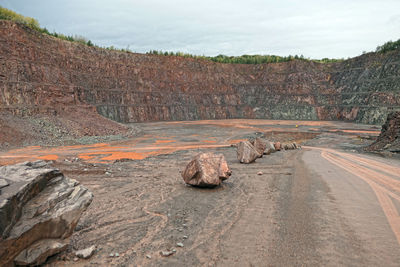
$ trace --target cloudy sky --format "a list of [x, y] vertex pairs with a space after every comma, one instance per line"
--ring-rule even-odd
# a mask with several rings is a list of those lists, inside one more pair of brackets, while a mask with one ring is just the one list
[[35, 17], [42, 26], [54, 31], [70, 35], [83, 35], [99, 46], [115, 46], [121, 48], [128, 48], [136, 52], [146, 52], [150, 50], [177, 51], [200, 55], [235, 55], [250, 54], [301, 55], [313, 58], [345, 58], [359, 55], [364, 51], [371, 51], [388, 40], [396, 40], [400, 38], [400, 0], [219, 0], [48, 0], [0, 0], [0, 5], [27, 16]]

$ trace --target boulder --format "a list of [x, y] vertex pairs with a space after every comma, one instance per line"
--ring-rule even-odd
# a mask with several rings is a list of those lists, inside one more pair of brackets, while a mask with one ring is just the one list
[[283, 143], [283, 148], [286, 150], [291, 150], [295, 149], [294, 145], [291, 143], [285, 143], [284, 145]]
[[201, 153], [194, 157], [190, 163], [186, 167], [182, 174], [185, 183], [189, 184], [193, 186], [204, 187], [214, 187], [220, 185], [222, 181], [223, 181], [229, 178], [231, 174], [231, 170], [230, 170], [223, 154], [205, 153]]
[[96, 250], [96, 246], [94, 245], [90, 247], [88, 247], [88, 248], [76, 251], [75, 254], [78, 258], [87, 259], [91, 257], [95, 252]]
[[260, 157], [260, 154], [252, 144], [248, 141], [243, 141], [239, 143], [237, 147], [237, 157], [241, 164], [242, 163], [248, 164], [253, 162], [258, 158]]
[[275, 142], [274, 145], [274, 147], [276, 151], [280, 151], [282, 147], [281, 148], [281, 143], [279, 142]]
[[268, 141], [262, 138], [258, 137], [257, 136], [254, 140], [253, 145], [256, 150], [260, 155], [259, 157], [262, 157], [267, 147], [267, 143]]
[[41, 264], [45, 262], [48, 257], [63, 251], [68, 247], [68, 243], [63, 240], [57, 239], [44, 239], [36, 242], [21, 252], [19, 254], [14, 260], [14, 263], [17, 265], [28, 266], [26, 265], [32, 266], [36, 266]]
[[268, 155], [276, 151], [273, 143], [268, 141], [266, 143], [266, 148], [264, 152], [264, 155]]
[[[35, 161], [0, 167], [0, 178], [7, 180], [8, 186], [2, 188], [0, 196], [0, 266], [11, 265], [16, 257], [21, 260], [22, 255], [32, 255], [33, 251], [43, 251], [43, 256], [29, 256], [28, 258], [45, 259], [53, 252], [60, 249], [56, 244], [39, 240], [58, 239], [58, 243], [71, 235], [81, 215], [92, 202], [93, 194], [75, 180], [66, 178], [58, 169], [54, 169], [44, 161]], [[20, 254], [25, 250], [32, 253]]]

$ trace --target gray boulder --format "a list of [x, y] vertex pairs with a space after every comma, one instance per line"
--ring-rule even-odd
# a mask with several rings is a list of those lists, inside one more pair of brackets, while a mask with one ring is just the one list
[[185, 183], [195, 186], [202, 187], [214, 187], [220, 185], [222, 181], [223, 181], [229, 178], [231, 174], [231, 170], [230, 170], [223, 154], [201, 153], [196, 156], [186, 167], [182, 174]]
[[274, 143], [272, 142], [267, 141], [266, 144], [266, 148], [264, 152], [265, 155], [268, 155], [276, 151], [274, 145]]
[[237, 147], [237, 157], [241, 164], [242, 163], [248, 164], [253, 162], [258, 158], [260, 157], [260, 154], [252, 144], [248, 141], [243, 141], [239, 143]]
[[[0, 178], [5, 180], [10, 184], [1, 189], [0, 202], [0, 266], [11, 265], [15, 259], [22, 263], [23, 259], [36, 259], [34, 264], [39, 264], [53, 252], [57, 253], [66, 246], [59, 246], [54, 244], [64, 244], [63, 240], [71, 235], [81, 215], [93, 200], [93, 194], [75, 180], [66, 178], [59, 170], [51, 167], [44, 161], [36, 161], [0, 167]], [[42, 251], [44, 255], [27, 255], [32, 252]], [[53, 243], [45, 242], [37, 242], [46, 239], [51, 239]]]
[[87, 259], [91, 257], [95, 252], [96, 251], [96, 247], [94, 244], [93, 246], [80, 250], [76, 251], [75, 254], [78, 258]]
[[68, 247], [68, 243], [64, 241], [60, 241], [57, 239], [44, 239], [36, 242], [21, 252], [19, 254], [14, 260], [15, 265], [28, 266], [34, 266], [39, 265], [46, 261], [48, 257], [63, 251]]

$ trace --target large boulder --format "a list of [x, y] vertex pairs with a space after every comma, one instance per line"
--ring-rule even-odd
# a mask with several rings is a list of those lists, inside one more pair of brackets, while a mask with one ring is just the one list
[[248, 141], [242, 141], [238, 144], [237, 149], [237, 157], [241, 164], [242, 163], [248, 164], [253, 162], [258, 158], [260, 157], [260, 154], [252, 144]]
[[272, 142], [267, 141], [266, 144], [266, 149], [264, 151], [264, 155], [268, 155], [276, 151], [275, 148], [274, 143]]
[[193, 186], [204, 187], [214, 187], [220, 185], [222, 181], [223, 181], [229, 178], [231, 174], [231, 170], [230, 170], [223, 154], [201, 153], [196, 156], [192, 160], [186, 167], [182, 174], [185, 183], [189, 184]]
[[8, 185], [0, 189], [0, 266], [7, 266], [16, 263], [20, 264], [32, 260], [33, 262], [27, 264], [41, 264], [49, 256], [66, 248], [64, 239], [71, 235], [81, 215], [93, 200], [93, 194], [75, 180], [66, 178], [59, 170], [51, 167], [44, 160], [0, 167], [0, 179], [6, 180]]
[[251, 143], [254, 147], [256, 150], [260, 155], [259, 157], [262, 157], [267, 147], [267, 140], [259, 137], [256, 137]]

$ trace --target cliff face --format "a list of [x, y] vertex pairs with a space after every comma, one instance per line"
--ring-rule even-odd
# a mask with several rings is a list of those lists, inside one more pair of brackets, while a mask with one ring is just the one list
[[272, 64], [252, 65], [220, 64], [202, 60], [169, 56], [148, 55], [110, 51], [59, 40], [33, 31], [28, 28], [6, 21], [0, 21], [0, 108], [18, 114], [55, 113], [70, 112], [78, 108], [96, 109], [99, 114], [116, 121], [126, 122], [239, 118], [334, 120], [347, 120], [368, 123], [380, 123], [385, 119], [389, 110], [400, 110], [400, 50], [380, 55], [374, 53], [351, 59], [341, 63], [327, 64], [299, 61]]

